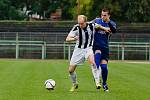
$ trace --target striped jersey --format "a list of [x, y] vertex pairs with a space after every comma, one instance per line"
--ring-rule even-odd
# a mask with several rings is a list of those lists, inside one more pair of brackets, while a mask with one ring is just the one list
[[89, 47], [93, 45], [93, 41], [94, 37], [95, 29], [98, 24], [92, 23], [87, 23], [86, 27], [82, 29], [83, 28], [80, 28], [79, 24], [74, 25], [74, 26], [69, 33], [69, 35], [75, 37], [75, 36], [79, 36], [79, 38], [80, 39], [76, 40], [76, 46], [74, 47], [81, 48], [85, 48]]

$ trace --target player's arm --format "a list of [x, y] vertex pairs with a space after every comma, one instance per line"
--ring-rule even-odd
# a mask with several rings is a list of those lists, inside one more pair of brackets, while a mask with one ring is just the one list
[[116, 33], [116, 23], [109, 19], [111, 18], [107, 17], [105, 20], [106, 23], [108, 23], [111, 33]]
[[78, 40], [78, 36], [74, 36], [68, 35], [66, 39], [66, 42], [69, 42]]
[[76, 25], [75, 25], [69, 33], [66, 39], [67, 42], [75, 41], [78, 40], [79, 37], [77, 35], [78, 29]]
[[116, 33], [116, 24], [114, 22], [110, 21], [108, 23], [110, 29], [112, 33]]
[[95, 24], [96, 27], [95, 28], [99, 30], [103, 30], [109, 33], [111, 32], [110, 28], [101, 26], [101, 25], [95, 23], [96, 25]]
[[89, 22], [94, 23], [95, 27], [95, 29], [107, 31], [108, 33], [108, 29], [110, 32], [110, 28], [103, 27], [102, 25], [98, 24], [97, 25], [97, 20], [101, 19], [99, 18], [97, 18]]

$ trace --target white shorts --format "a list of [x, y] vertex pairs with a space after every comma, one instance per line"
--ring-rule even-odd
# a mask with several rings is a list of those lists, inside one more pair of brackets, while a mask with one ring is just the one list
[[78, 65], [82, 63], [91, 55], [93, 55], [93, 52], [92, 47], [88, 47], [84, 49], [79, 48], [75, 48], [72, 55], [70, 63], [70, 65]]

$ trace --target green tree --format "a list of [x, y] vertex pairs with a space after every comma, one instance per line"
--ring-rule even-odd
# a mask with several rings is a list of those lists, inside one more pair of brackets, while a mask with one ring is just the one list
[[115, 20], [119, 19], [121, 15], [121, 8], [118, 1], [116, 0], [92, 0], [94, 1], [90, 4], [92, 4], [92, 8], [90, 10], [90, 14], [89, 12], [90, 19], [96, 18], [95, 17], [100, 15], [102, 9], [105, 8], [109, 8], [111, 13], [111, 17]]
[[149, 4], [150, 6], [150, 1], [148, 0], [129, 0], [128, 3], [128, 9], [126, 13], [126, 18], [127, 16], [128, 21], [133, 22], [150, 22], [150, 16], [149, 18], [150, 14], [150, 8]]
[[62, 14], [62, 19], [73, 19], [73, 15], [71, 9], [75, 7], [76, 5], [76, 0], [62, 0], [61, 4]]
[[76, 0], [68, 0], [70, 1], [66, 0], [40, 0], [38, 1], [37, 1], [33, 4], [30, 5], [33, 7], [31, 7], [34, 12], [36, 12], [42, 16], [47, 17], [45, 18], [49, 18], [51, 13], [55, 12], [57, 8], [58, 9], [61, 9], [62, 11], [62, 19], [72, 19], [72, 14], [70, 10], [72, 6], [73, 8], [73, 2]]
[[[8, 19], [8, 12], [7, 14], [8, 10], [8, 4], [9, 4], [8, 0], [0, 0], [0, 17], [1, 21], [3, 19]], [[5, 15], [5, 16], [4, 17], [4, 15]]]
[[24, 19], [24, 15], [20, 13], [19, 9], [17, 9], [17, 5], [15, 5], [15, 2], [11, 0], [0, 0], [0, 20], [20, 20]]
[[23, 8], [26, 8], [26, 11], [31, 11], [31, 13], [36, 13], [46, 18], [49, 18], [51, 13], [56, 11], [57, 8], [61, 9], [62, 13], [62, 19], [68, 20], [75, 19], [76, 19], [77, 15], [80, 14], [84, 14], [88, 16], [89, 20], [91, 20], [100, 15], [101, 9], [105, 7], [110, 8], [111, 12], [111, 18], [114, 20], [125, 22], [150, 22], [150, 0], [0, 0], [0, 20], [23, 20], [25, 17], [26, 12], [23, 12]]

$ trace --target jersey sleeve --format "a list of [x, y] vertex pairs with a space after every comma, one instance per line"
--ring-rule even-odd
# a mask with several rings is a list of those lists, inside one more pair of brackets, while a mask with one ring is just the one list
[[94, 28], [95, 30], [96, 28], [96, 30], [100, 28], [100, 25], [96, 23], [93, 24]]
[[116, 33], [116, 23], [112, 21], [111, 20], [108, 24], [110, 28], [110, 30], [113, 32], [111, 33]]
[[94, 28], [96, 28], [100, 26], [99, 24], [95, 23], [94, 24]]
[[95, 23], [96, 19], [94, 19], [89, 22], [90, 23]]
[[72, 37], [77, 36], [78, 30], [78, 26], [76, 25], [75, 24], [71, 30], [68, 35], [70, 36], [74, 36]]

